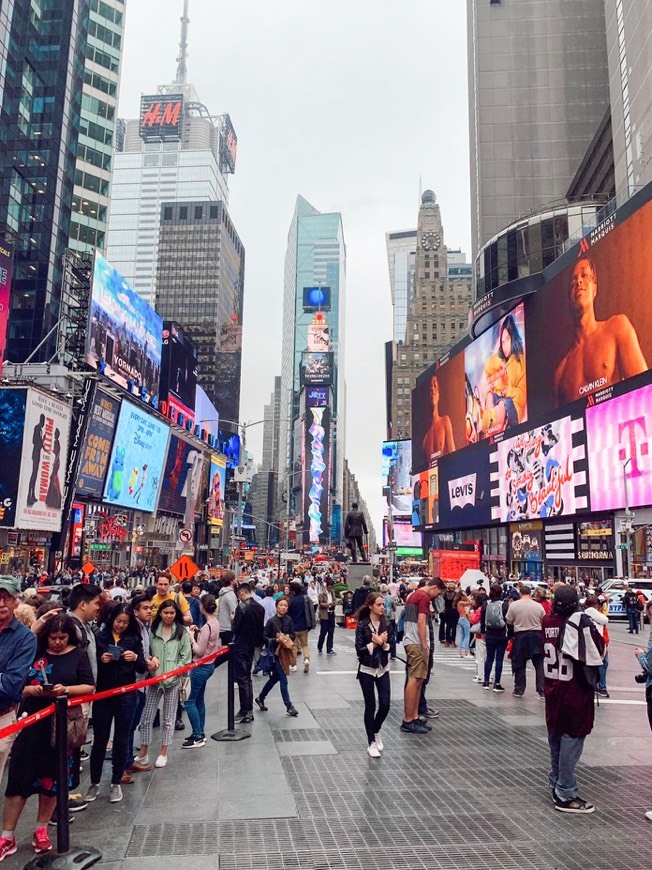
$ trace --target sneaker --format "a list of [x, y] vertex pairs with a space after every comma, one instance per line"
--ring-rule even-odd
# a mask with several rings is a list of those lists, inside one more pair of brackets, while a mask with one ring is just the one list
[[84, 750], [80, 750], [80, 760], [83, 761], [88, 760], [90, 756], [89, 753]]
[[[652, 822], [652, 811], [648, 811], [645, 813], [645, 817], [647, 820]], [[0, 860], [2, 860], [2, 852], [1, 852], [3, 840], [0, 840]], [[14, 853], [10, 852], [6, 854], [12, 854]]]
[[258, 706], [261, 711], [268, 711], [269, 708], [265, 705], [264, 700], [259, 697], [258, 697], [254, 699], [257, 706]]
[[46, 826], [42, 826], [37, 828], [34, 834], [32, 845], [36, 854], [47, 852], [52, 850], [53, 846], [48, 834]]
[[204, 746], [206, 742], [205, 737], [196, 737], [193, 735], [191, 735], [182, 742], [181, 747], [184, 748], [199, 748]]
[[337, 654], [334, 650], [332, 650], [327, 652], [327, 655], [333, 656]]
[[433, 727], [429, 725], [426, 718], [419, 716], [416, 721], [419, 726], [426, 731], [431, 731]]
[[595, 810], [594, 805], [578, 797], [576, 799], [564, 801], [557, 798], [555, 802], [555, 809], [561, 812], [575, 814], [592, 814]]
[[382, 740], [380, 734], [376, 734], [375, 737], [375, 744], [378, 750], [381, 752], [384, 750], [384, 745]]
[[297, 666], [295, 665], [291, 665], [289, 669], [290, 671], [290, 673], [292, 673], [296, 672], [297, 668]]
[[299, 715], [297, 710], [293, 707], [295, 706], [289, 706], [286, 711], [287, 715], [292, 717], [296, 717]]
[[185, 725], [182, 719], [180, 718], [175, 721], [174, 730], [177, 731], [185, 730]]
[[600, 697], [609, 698], [610, 696], [607, 690], [605, 689], [599, 689], [599, 688], [595, 690]]
[[9, 838], [5, 837], [0, 837], [0, 862], [6, 857], [10, 856], [16, 853], [17, 849], [16, 841], [14, 837]]
[[87, 802], [92, 802], [96, 800], [99, 794], [100, 788], [99, 784], [91, 784], [88, 789], [84, 799]]
[[435, 719], [439, 717], [440, 715], [440, 711], [435, 710], [432, 708], [428, 707], [425, 716], [428, 719]]
[[[56, 808], [53, 812], [50, 821], [47, 823], [50, 825], [55, 826], [58, 824], [58, 820]], [[71, 813], [69, 815], [68, 821], [71, 825], [74, 821], [74, 817]]]
[[308, 673], [309, 671], [310, 661], [309, 659], [305, 659], [304, 662], [304, 666], [303, 671], [304, 673]]
[[523, 693], [522, 693], [515, 690], [511, 694], [515, 697], [523, 697]]
[[490, 688], [490, 683], [485, 681], [485, 682], [482, 683], [482, 688], [486, 690], [489, 690]]
[[123, 799], [123, 795], [122, 790], [120, 784], [112, 784], [110, 789], [109, 802], [119, 802]]
[[[505, 690], [500, 683], [495, 683], [493, 689], [494, 692], [499, 693], [504, 693]], [[490, 684], [486, 684], [486, 688], [488, 689]]]
[[475, 683], [479, 683], [483, 682], [482, 678], [475, 676], [472, 681]]
[[254, 721], [253, 711], [246, 711], [248, 712], [243, 712], [239, 714], [233, 719], [236, 724], [241, 724], [250, 722]]
[[152, 765], [149, 759], [148, 755], [142, 757], [136, 756], [134, 763], [131, 767], [140, 767], [145, 770], [152, 770]]
[[167, 755], [159, 755], [155, 762], [155, 768], [163, 768], [167, 766], [168, 760]]
[[323, 650], [318, 648], [317, 652], [321, 655], [323, 652]]
[[83, 800], [69, 799], [68, 804], [69, 811], [73, 813], [82, 811], [87, 808], [87, 803]]
[[375, 741], [368, 746], [368, 755], [373, 758], [380, 758], [380, 752]]
[[407, 733], [418, 734], [423, 734], [428, 732], [417, 720], [414, 720], [410, 722], [403, 721], [400, 726], [400, 730], [401, 730]]
[[538, 692], [539, 698], [540, 700], [545, 702], [545, 693], [543, 692], [539, 693]]
[[127, 766], [126, 771], [130, 773], [146, 772], [152, 770], [153, 766], [150, 762], [145, 763], [144, 764], [142, 760], [136, 759], [133, 763]]

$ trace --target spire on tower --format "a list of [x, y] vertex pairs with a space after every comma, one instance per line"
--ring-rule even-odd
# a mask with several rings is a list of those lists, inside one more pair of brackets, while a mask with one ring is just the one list
[[188, 37], [188, 26], [189, 24], [188, 9], [189, 0], [184, 0], [183, 14], [181, 18], [181, 39], [179, 44], [180, 52], [177, 59], [178, 63], [177, 71], [176, 82], [185, 84], [187, 80]]

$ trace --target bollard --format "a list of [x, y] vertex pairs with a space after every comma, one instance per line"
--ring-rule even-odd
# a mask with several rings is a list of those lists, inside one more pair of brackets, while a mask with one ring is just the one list
[[251, 737], [250, 733], [241, 729], [236, 730], [234, 720], [235, 713], [234, 706], [234, 676], [233, 653], [233, 642], [228, 645], [229, 649], [227, 659], [227, 729], [215, 733], [211, 735], [211, 739], [220, 742], [236, 742]]

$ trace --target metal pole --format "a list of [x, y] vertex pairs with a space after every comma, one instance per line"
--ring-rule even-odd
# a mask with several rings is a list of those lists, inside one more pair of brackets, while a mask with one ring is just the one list
[[627, 468], [632, 460], [630, 456], [623, 464], [623, 478], [624, 490], [625, 512], [626, 553], [627, 555], [627, 577], [631, 578], [632, 569], [631, 554], [631, 518], [628, 500], [627, 473]]
[[55, 723], [57, 766], [57, 850], [58, 854], [64, 854], [70, 851], [70, 837], [68, 799], [69, 792], [68, 787], [68, 747], [67, 720], [68, 694], [57, 696], [55, 702]]
[[233, 658], [233, 654], [234, 646], [232, 641], [228, 646], [229, 650], [227, 657], [227, 729], [211, 735], [211, 739], [220, 742], [235, 742], [251, 737], [250, 733], [242, 729], [235, 730], [235, 725], [234, 718], [235, 714], [234, 703], [234, 692], [235, 672]]

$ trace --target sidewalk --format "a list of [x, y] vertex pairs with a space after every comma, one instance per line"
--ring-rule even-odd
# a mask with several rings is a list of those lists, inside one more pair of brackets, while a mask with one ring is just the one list
[[[123, 787], [124, 801], [108, 804], [109, 764], [105, 769], [101, 797], [84, 812], [76, 814], [71, 830], [71, 845], [95, 845], [104, 855], [98, 867], [114, 870], [185, 868], [192, 870], [426, 870], [608, 870], [650, 870], [652, 827], [643, 814], [652, 807], [652, 743], [642, 689], [632, 681], [637, 669], [629, 644], [613, 642], [608, 683], [611, 696], [596, 712], [596, 727], [587, 742], [579, 774], [582, 795], [596, 804], [596, 814], [583, 818], [554, 812], [547, 783], [548, 754], [542, 704], [534, 692], [532, 671], [525, 698], [511, 697], [512, 676], [504, 674], [505, 695], [494, 695], [473, 682], [473, 660], [460, 660], [455, 650], [436, 649], [434, 678], [429, 693], [431, 704], [441, 711], [430, 735], [421, 737], [400, 733], [404, 671], [399, 662], [393, 663], [391, 712], [383, 732], [385, 751], [379, 761], [368, 758], [362, 719], [363, 706], [355, 672], [352, 632], [336, 631], [336, 656], [317, 655], [312, 637], [311, 674], [302, 674], [302, 659], [289, 687], [299, 718], [287, 718], [277, 687], [268, 698], [269, 713], [256, 712], [250, 739], [234, 744], [208, 742], [203, 749], [182, 750], [179, 745], [189, 730], [176, 735], [167, 768], [138, 776], [134, 785]], [[220, 668], [208, 683], [208, 734], [225, 727], [225, 668]], [[35, 803], [31, 798], [22, 817], [18, 854], [4, 861], [3, 869], [23, 867], [30, 859]], [[264, 679], [254, 678], [255, 691], [261, 689]], [[647, 630], [639, 639], [647, 646]]]

